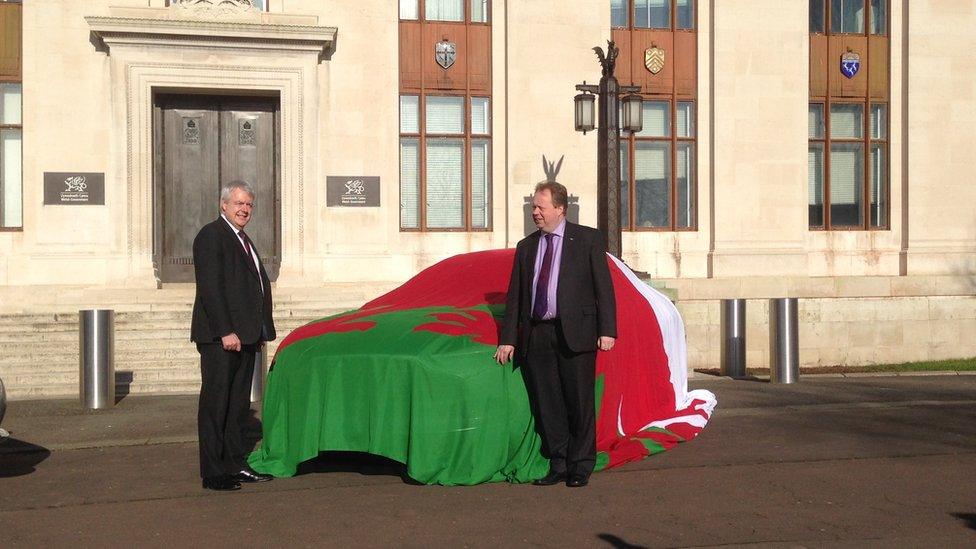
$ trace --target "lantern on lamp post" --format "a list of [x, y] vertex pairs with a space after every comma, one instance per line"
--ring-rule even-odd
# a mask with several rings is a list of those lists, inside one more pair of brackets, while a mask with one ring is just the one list
[[588, 131], [592, 131], [596, 127], [595, 116], [595, 102], [596, 96], [588, 92], [584, 92], [574, 96], [575, 110], [575, 130], [581, 132], [585, 135]]
[[[575, 96], [575, 129], [584, 133], [593, 129], [593, 93], [599, 98], [598, 121], [598, 150], [597, 199], [598, 227], [605, 239], [608, 251], [616, 257], [621, 258], [620, 193], [619, 142], [621, 125], [618, 119], [619, 113], [626, 131], [639, 132], [642, 128], [642, 100], [638, 94], [640, 86], [620, 86], [614, 76], [615, 61], [620, 50], [609, 40], [606, 55], [601, 47], [594, 47], [602, 68], [602, 76], [598, 85], [578, 84], [575, 89], [584, 92]], [[628, 94], [621, 100], [619, 96], [622, 92]]]

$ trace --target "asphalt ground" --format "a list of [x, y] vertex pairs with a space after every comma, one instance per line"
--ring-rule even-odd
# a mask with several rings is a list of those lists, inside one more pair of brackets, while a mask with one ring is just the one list
[[307, 473], [222, 494], [200, 489], [195, 430], [195, 396], [124, 397], [112, 411], [84, 412], [76, 401], [11, 401], [3, 425], [12, 438], [0, 445], [0, 547], [230, 546], [383, 547], [976, 547], [976, 375], [822, 378], [804, 377], [794, 386], [723, 379], [694, 379], [689, 385], [714, 391], [719, 406], [699, 438], [646, 460], [594, 475], [588, 488], [542, 487], [501, 483], [466, 487], [418, 486], [405, 481], [394, 464], [331, 454], [307, 466]]

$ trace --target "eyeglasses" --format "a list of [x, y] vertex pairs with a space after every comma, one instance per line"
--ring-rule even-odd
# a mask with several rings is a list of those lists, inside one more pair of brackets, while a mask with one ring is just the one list
[[253, 202], [246, 202], [236, 201], [231, 203], [234, 206], [238, 207], [238, 208], [246, 206], [249, 208], [253, 208]]

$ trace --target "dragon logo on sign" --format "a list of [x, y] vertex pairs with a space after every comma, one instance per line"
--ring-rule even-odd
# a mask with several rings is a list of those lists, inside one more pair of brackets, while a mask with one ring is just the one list
[[435, 60], [442, 68], [447, 69], [453, 65], [456, 59], [456, 44], [445, 39], [442, 41], [435, 44]]
[[73, 176], [65, 179], [65, 184], [66, 188], [64, 192], [84, 192], [87, 188], [86, 178], [83, 176]]
[[665, 67], [665, 51], [662, 49], [654, 46], [645, 50], [644, 63], [647, 70], [656, 75]]

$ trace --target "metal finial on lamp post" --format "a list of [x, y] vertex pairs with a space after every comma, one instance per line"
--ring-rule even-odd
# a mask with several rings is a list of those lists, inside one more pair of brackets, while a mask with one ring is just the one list
[[[619, 259], [622, 253], [620, 215], [620, 186], [619, 147], [620, 129], [618, 114], [621, 93], [631, 94], [626, 98], [629, 108], [633, 108], [633, 102], [641, 99], [634, 94], [640, 91], [640, 86], [620, 86], [614, 76], [615, 63], [619, 52], [613, 41], [609, 41], [606, 53], [599, 47], [593, 48], [601, 64], [602, 76], [598, 85], [578, 84], [575, 88], [583, 93], [576, 96], [576, 130], [585, 132], [592, 129], [584, 124], [585, 97], [589, 94], [597, 94], [599, 105], [598, 126], [598, 157], [597, 192], [598, 228], [603, 234], [607, 244], [608, 251]], [[635, 119], [631, 110], [626, 118], [630, 123], [629, 131], [640, 131], [642, 125], [641, 116], [641, 109], [638, 103]]]

